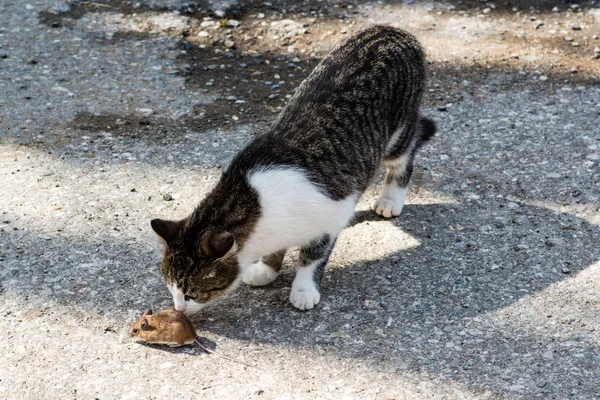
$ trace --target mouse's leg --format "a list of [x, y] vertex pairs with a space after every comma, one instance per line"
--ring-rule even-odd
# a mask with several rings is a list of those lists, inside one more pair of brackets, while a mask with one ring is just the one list
[[253, 286], [263, 286], [269, 284], [277, 277], [282, 265], [286, 250], [281, 250], [281, 251], [265, 256], [261, 257], [259, 261], [247, 267], [247, 268], [243, 273], [242, 279], [244, 283]]
[[301, 247], [299, 257], [299, 262], [300, 266], [293, 282], [290, 297], [290, 302], [297, 308], [301, 310], [308, 310], [313, 308], [320, 300], [319, 284], [324, 273], [324, 269], [333, 248], [337, 235], [324, 234], [324, 235], [312, 241], [307, 245]]

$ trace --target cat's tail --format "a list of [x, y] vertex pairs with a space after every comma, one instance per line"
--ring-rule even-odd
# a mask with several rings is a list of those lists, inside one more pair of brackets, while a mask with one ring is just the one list
[[419, 122], [420, 123], [419, 130], [419, 138], [418, 147], [420, 147], [426, 142], [434, 136], [437, 130], [435, 122], [433, 120], [426, 118], [421, 118]]

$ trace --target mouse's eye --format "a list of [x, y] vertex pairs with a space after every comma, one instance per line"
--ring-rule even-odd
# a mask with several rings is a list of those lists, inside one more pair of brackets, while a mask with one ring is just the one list
[[194, 300], [195, 300], [195, 296], [189, 295], [185, 295], [184, 298], [185, 301]]
[[137, 329], [133, 329], [133, 333], [137, 333], [140, 331]]

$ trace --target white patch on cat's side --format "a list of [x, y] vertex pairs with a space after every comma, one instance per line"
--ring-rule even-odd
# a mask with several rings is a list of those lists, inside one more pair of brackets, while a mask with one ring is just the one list
[[307, 266], [299, 268], [294, 279], [290, 295], [290, 301], [294, 306], [300, 310], [311, 310], [320, 300], [320, 294], [317, 286], [313, 278], [314, 272], [320, 261], [317, 261]]
[[244, 283], [253, 286], [263, 286], [267, 285], [277, 278], [278, 273], [269, 266], [265, 264], [261, 259], [259, 261], [247, 267], [243, 272], [242, 278]]
[[294, 246], [302, 246], [325, 234], [335, 237], [347, 224], [354, 213], [354, 208], [358, 195], [351, 195], [344, 199], [336, 201], [323, 194], [315, 184], [311, 182], [302, 170], [295, 168], [279, 166], [271, 169], [263, 168], [251, 171], [248, 175], [249, 184], [256, 190], [259, 195], [261, 210], [261, 215], [252, 233], [238, 254], [238, 260], [243, 273], [256, 260], [262, 255], [269, 254]]
[[400, 215], [403, 208], [404, 203], [407, 191], [407, 188], [403, 188], [399, 187], [395, 180], [389, 184], [385, 184], [383, 192], [380, 198], [375, 202], [374, 208], [377, 214], [387, 218]]

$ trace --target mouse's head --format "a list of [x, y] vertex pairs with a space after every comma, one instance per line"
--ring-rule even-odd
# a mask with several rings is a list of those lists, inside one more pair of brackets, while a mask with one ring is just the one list
[[129, 332], [130, 337], [138, 337], [142, 340], [146, 332], [150, 330], [150, 318], [152, 315], [152, 310], [148, 309], [142, 313], [141, 317], [130, 327]]
[[163, 279], [173, 298], [175, 309], [179, 311], [196, 312], [213, 299], [234, 289], [240, 281], [240, 270], [236, 255], [237, 249], [237, 244], [232, 234], [223, 230], [208, 228], [203, 230], [193, 229], [188, 226], [188, 220], [174, 221], [156, 219], [151, 221], [152, 228], [164, 242], [165, 248], [160, 268]]

